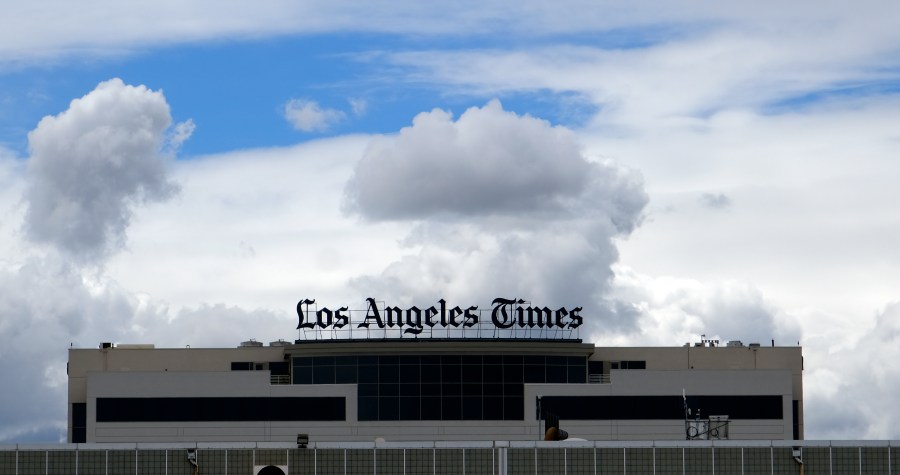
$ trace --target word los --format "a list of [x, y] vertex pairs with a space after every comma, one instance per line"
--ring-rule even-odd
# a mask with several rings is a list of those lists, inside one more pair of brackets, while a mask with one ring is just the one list
[[[425, 308], [414, 306], [404, 309], [386, 306], [380, 309], [374, 298], [368, 298], [365, 319], [358, 324], [356, 328], [368, 328], [373, 325], [380, 329], [391, 328], [401, 329], [408, 334], [419, 334], [426, 328], [441, 327], [468, 328], [479, 324], [479, 311], [477, 306], [471, 306], [465, 309], [458, 306], [448, 308], [445, 299], [438, 300], [438, 305]], [[527, 328], [562, 328], [575, 329], [583, 323], [580, 313], [583, 307], [575, 307], [570, 310], [563, 307], [552, 311], [549, 307], [523, 306], [526, 301], [519, 299], [495, 298], [492, 303], [491, 321], [495, 327], [500, 329]], [[315, 299], [301, 299], [296, 306], [299, 319], [297, 329], [339, 329], [350, 324], [350, 312], [346, 306], [334, 310], [324, 307], [312, 311], [309, 306], [315, 304]], [[314, 313], [315, 320], [310, 319]]]

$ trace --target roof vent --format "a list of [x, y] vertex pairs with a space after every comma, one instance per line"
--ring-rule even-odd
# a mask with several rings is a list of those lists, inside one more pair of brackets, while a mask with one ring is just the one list
[[279, 339], [279, 340], [268, 343], [270, 347], [283, 347], [288, 345], [288, 342], [284, 341], [283, 339]]
[[241, 343], [239, 347], [262, 347], [263, 343], [262, 342], [258, 342], [254, 339], [250, 339], [250, 340], [242, 342]]

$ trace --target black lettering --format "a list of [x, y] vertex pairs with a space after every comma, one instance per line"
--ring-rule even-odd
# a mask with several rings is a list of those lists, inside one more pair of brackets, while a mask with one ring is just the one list
[[552, 319], [551, 320], [552, 312], [547, 306], [542, 308], [535, 306], [527, 308], [528, 320], [529, 327], [537, 326], [540, 328], [548, 327], [548, 328], [553, 326]]
[[465, 315], [464, 327], [470, 327], [475, 326], [478, 322], [477, 310], [477, 306], [471, 306], [466, 310]]
[[[432, 318], [438, 314], [438, 310], [433, 306], [425, 309], [425, 324], [429, 326], [429, 327], [433, 327], [437, 322], [433, 321]], [[442, 309], [443, 311], [443, 306]]]
[[567, 327], [571, 329], [574, 329], [582, 325], [583, 321], [579, 313], [582, 309], [582, 307], [576, 307], [571, 310], [569, 314], [571, 321]]
[[349, 323], [349, 317], [341, 313], [348, 311], [348, 307], [341, 307], [336, 311], [334, 315], [335, 321], [333, 327], [337, 329], [341, 328]]
[[385, 326], [375, 301], [373, 298], [367, 298], [366, 300], [368, 304], [367, 311], [364, 321], [358, 325], [358, 328], [368, 328], [370, 324], [370, 319], [374, 320], [374, 323], [380, 328], [384, 328]]
[[560, 328], [564, 328], [565, 326], [564, 318], [570, 313], [563, 307], [560, 307], [555, 313], [555, 318], [556, 326]]
[[[325, 329], [333, 323], [333, 314], [331, 310], [326, 307], [324, 307], [316, 312], [317, 320], [317, 325], [321, 328]], [[322, 316], [325, 315], [326, 317], [324, 322]]]
[[492, 320], [495, 326], [502, 329], [507, 329], [515, 325], [515, 320], [511, 317], [510, 312], [507, 311], [507, 307], [511, 307], [515, 300], [500, 298], [495, 298], [492, 302], [493, 309], [492, 312]]
[[[386, 327], [402, 326], [403, 322], [402, 310], [398, 307], [387, 307], [387, 305], [384, 309], [386, 320]], [[393, 317], [396, 313], [396, 319]]]
[[[311, 329], [315, 327], [314, 323], [306, 322], [305, 319], [309, 312], [309, 305], [314, 304], [316, 300], [303, 299], [298, 302], [297, 307], [297, 312], [299, 319], [297, 329], [305, 328], [309, 328]], [[306, 310], [302, 310], [304, 305], [306, 306]]]
[[423, 329], [421, 322], [421, 310], [417, 307], [414, 306], [409, 308], [406, 313], [406, 323], [410, 328], [405, 329], [404, 333], [416, 334], [416, 335], [421, 333]]
[[[458, 327], [460, 322], [457, 321], [457, 317], [463, 314], [462, 309], [458, 306], [451, 308], [449, 315], [449, 322], [451, 326]], [[447, 323], [444, 323], [445, 328]]]

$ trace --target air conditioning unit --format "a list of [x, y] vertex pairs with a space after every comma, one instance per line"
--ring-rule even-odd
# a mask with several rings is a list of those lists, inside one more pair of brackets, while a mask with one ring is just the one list
[[253, 475], [288, 475], [288, 466], [284, 465], [257, 465], [253, 467]]

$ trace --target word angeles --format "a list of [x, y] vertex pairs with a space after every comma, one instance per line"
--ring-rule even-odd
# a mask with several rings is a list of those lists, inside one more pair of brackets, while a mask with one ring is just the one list
[[[399, 307], [379, 306], [374, 298], [366, 298], [367, 305], [365, 318], [356, 327], [361, 328], [368, 328], [373, 325], [380, 329], [391, 328], [402, 329], [405, 334], [420, 334], [425, 327], [472, 327], [479, 324], [480, 311], [476, 305], [463, 309], [458, 306], [448, 308], [444, 299], [438, 300], [437, 305], [424, 308], [413, 306], [403, 310]], [[583, 323], [581, 315], [582, 307], [567, 309], [562, 307], [552, 311], [549, 307], [525, 306], [526, 301], [519, 299], [495, 298], [492, 303], [491, 320], [494, 326], [499, 329], [562, 328], [575, 329]], [[296, 306], [299, 319], [297, 329], [339, 329], [350, 324], [350, 312], [346, 306], [333, 310], [326, 307], [311, 310], [310, 306], [315, 304], [315, 299], [301, 299]]]

